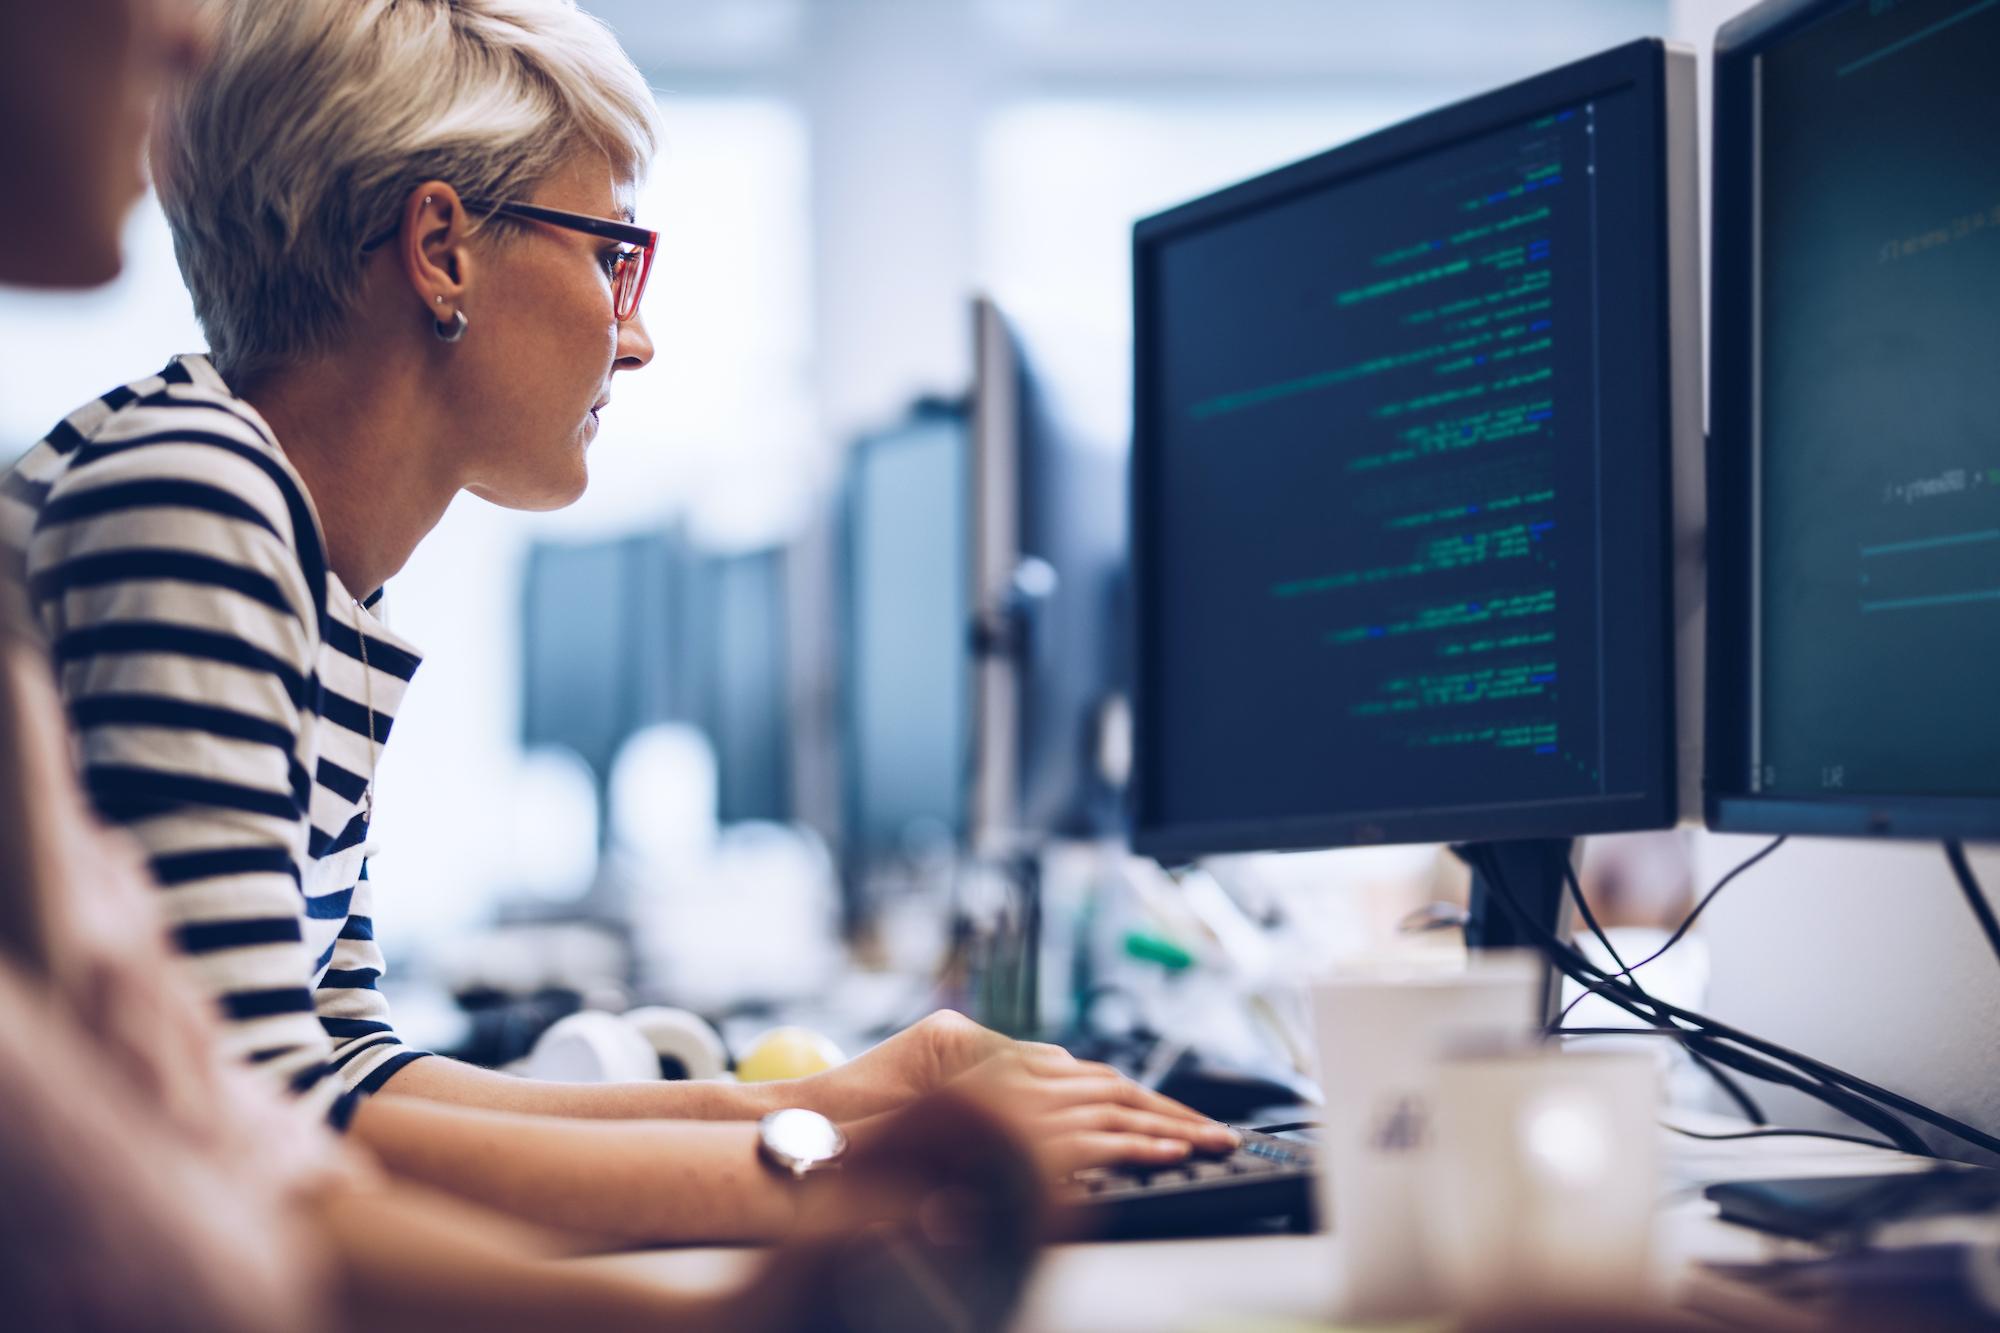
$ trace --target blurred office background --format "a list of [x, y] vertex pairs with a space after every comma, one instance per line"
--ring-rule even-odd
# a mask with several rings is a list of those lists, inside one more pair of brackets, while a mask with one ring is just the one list
[[[857, 1027], [893, 1022], [938, 997], [1003, 1006], [966, 932], [1009, 915], [1018, 865], [966, 866], [973, 741], [970, 576], [961, 559], [971, 503], [972, 294], [994, 297], [1034, 370], [1034, 406], [1065, 451], [1122, 467], [1128, 414], [1129, 230], [1135, 218], [1427, 109], [1639, 36], [1661, 34], [1706, 49], [1731, 0], [584, 0], [616, 30], [659, 92], [668, 140], [637, 210], [664, 238], [644, 312], [659, 354], [648, 372], [617, 378], [583, 502], [557, 515], [511, 514], [464, 497], [390, 586], [391, 621], [428, 654], [381, 770], [377, 913], [408, 1035], [447, 1044], [468, 1040], [459, 998], [569, 989], [681, 1002], [711, 1013], [842, 1001]], [[1806, 946], [1851, 986], [1897, 971], [1896, 938], [1953, 977], [1982, 965], [1973, 936], [1927, 914], [1958, 910], [1928, 854], [1888, 849], [1843, 858], [1799, 852], [1785, 890], [1722, 901], [1673, 984], [1720, 1004], [1722, 1012], [1978, 1119], [1978, 1094], [1855, 1022], [1814, 1019], [1797, 975], [1774, 987], [1765, 964]], [[16, 453], [78, 402], [201, 345], [156, 207], [133, 220], [126, 276], [88, 299], [0, 294], [0, 442]], [[1115, 851], [1117, 714], [1092, 697], [1075, 710], [1070, 787], [1044, 821], [1052, 885], [1071, 854], [1081, 888], [1045, 927], [1090, 942], [1089, 894], [1109, 877], [1139, 905], [1113, 944], [1174, 974], [1204, 950], [1253, 969], [1267, 965], [1183, 884], [1172, 905]], [[1290, 921], [1298, 957], [1378, 946], [1408, 911], [1456, 891], [1450, 863], [1421, 848], [1241, 860], [1216, 868], [1243, 918]], [[1593, 847], [1592, 887], [1630, 930], [1657, 930], [1745, 847], [1689, 832]], [[1885, 1033], [1909, 1029], [1913, 1002], [1887, 978], [1869, 999]], [[1116, 623], [1116, 569], [1106, 574], [1099, 619]], [[1047, 974], [1025, 981], [1070, 1007], [1077, 1001]]]

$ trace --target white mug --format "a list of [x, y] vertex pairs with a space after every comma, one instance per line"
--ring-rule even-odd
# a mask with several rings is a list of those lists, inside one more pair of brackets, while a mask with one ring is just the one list
[[1657, 1119], [1661, 1092], [1659, 1067], [1647, 1052], [1565, 1051], [1541, 1047], [1507, 1052], [1466, 1051], [1449, 1056], [1438, 1066], [1433, 1103], [1435, 1136], [1427, 1180], [1429, 1248], [1455, 1308], [1477, 1310], [1578, 1305], [1601, 1309], [1644, 1305], [1653, 1293], [1653, 1235], [1660, 1176]]
[[1358, 1317], [1397, 1317], [1439, 1309], [1444, 1298], [1427, 1254], [1423, 1207], [1425, 1159], [1431, 1148], [1434, 1080], [1439, 1058], [1450, 1046], [1466, 1039], [1525, 1041], [1537, 1031], [1541, 965], [1532, 954], [1476, 954], [1466, 965], [1449, 971], [1405, 965], [1346, 968], [1312, 985], [1312, 1004], [1326, 1107], [1320, 1178], [1321, 1217], [1333, 1230], [1345, 1312]]

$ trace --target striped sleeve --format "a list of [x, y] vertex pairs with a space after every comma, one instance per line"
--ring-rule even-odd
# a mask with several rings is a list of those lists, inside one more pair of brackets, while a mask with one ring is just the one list
[[406, 1047], [391, 1026], [388, 1006], [378, 986], [386, 965], [374, 937], [372, 890], [364, 861], [342, 930], [330, 948], [326, 969], [314, 993], [315, 1010], [332, 1043], [331, 1068], [343, 1090], [332, 1115], [336, 1123], [344, 1125], [359, 1100], [378, 1089], [405, 1066], [426, 1053]]
[[221, 408], [129, 411], [77, 450], [41, 505], [28, 549], [29, 587], [50, 641], [77, 732], [85, 786], [101, 814], [136, 835], [163, 891], [164, 912], [195, 979], [226, 1017], [225, 1047], [299, 1093], [326, 1101], [337, 1089], [326, 1075], [333, 1047], [314, 1007], [301, 892], [311, 780], [305, 768], [302, 724], [316, 697], [320, 602], [293, 543], [318, 537], [298, 531], [299, 499], [249, 424]]

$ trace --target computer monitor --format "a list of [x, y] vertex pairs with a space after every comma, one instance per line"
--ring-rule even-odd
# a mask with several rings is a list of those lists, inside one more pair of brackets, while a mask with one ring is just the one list
[[[1135, 228], [1134, 578], [1137, 627], [1133, 820], [1136, 848], [1169, 863], [1218, 852], [1446, 840], [1561, 847], [1580, 834], [1670, 826], [1678, 813], [1674, 454], [1700, 455], [1693, 58], [1643, 40], [1430, 114], [1142, 221]], [[1559, 869], [1543, 857], [1536, 890], [1560, 893]]]
[[691, 677], [678, 653], [685, 638], [679, 629], [686, 611], [688, 554], [678, 532], [662, 532], [588, 543], [539, 543], [529, 549], [523, 585], [522, 620], [522, 740], [525, 747], [558, 746], [574, 751], [590, 766], [603, 795], [617, 751], [632, 733], [648, 724], [685, 717], [691, 706]]
[[793, 818], [791, 718], [786, 552], [780, 547], [706, 556], [694, 567], [689, 605], [688, 641], [696, 666], [694, 719], [707, 735], [715, 752], [719, 822], [726, 824], [755, 820], [782, 822]]
[[1126, 547], [1126, 441], [1093, 438], [1063, 411], [1047, 378], [1038, 373], [1025, 338], [994, 301], [981, 297], [973, 305], [976, 376], [973, 397], [974, 552], [971, 593], [981, 628], [971, 842], [988, 850], [1025, 848], [1050, 838], [1088, 838], [1116, 832], [1123, 826], [1122, 793], [1102, 762], [1104, 716], [1129, 690], [1121, 673], [1128, 623], [1118, 594]]
[[842, 504], [837, 694], [842, 757], [843, 854], [849, 865], [850, 890], [869, 865], [897, 857], [924, 842], [959, 842], [965, 829], [972, 687], [969, 646], [969, 437], [965, 410], [958, 404], [925, 401], [894, 427], [858, 440], [851, 449]]
[[2000, 197], [2000, 78], [2000, 6], [1957, 0], [1838, 3], [1762, 4], [1723, 28], [1717, 42], [1714, 113], [1712, 655], [1708, 823], [1721, 831], [1957, 838], [2000, 838], [2000, 717], [1989, 688], [2000, 653]]

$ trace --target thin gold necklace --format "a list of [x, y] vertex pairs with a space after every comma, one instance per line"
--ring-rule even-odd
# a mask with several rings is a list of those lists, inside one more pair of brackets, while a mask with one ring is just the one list
[[363, 815], [372, 828], [373, 793], [377, 764], [376, 714], [373, 707], [372, 672], [367, 653], [367, 642], [363, 618], [364, 609], [359, 599], [351, 599], [364, 679], [364, 700], [366, 712], [366, 731], [369, 759], [369, 771], [363, 795]]

